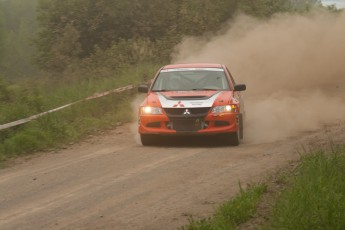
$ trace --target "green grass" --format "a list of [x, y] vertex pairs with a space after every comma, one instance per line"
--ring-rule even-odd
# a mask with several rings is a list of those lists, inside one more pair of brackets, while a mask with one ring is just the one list
[[24, 125], [14, 128], [2, 133], [1, 137], [0, 152], [0, 160], [5, 160], [10, 157], [23, 154], [28, 154], [37, 151], [52, 148], [57, 148], [61, 145], [76, 141], [88, 134], [101, 130], [107, 129], [115, 126], [117, 122], [131, 122], [133, 112], [129, 103], [134, 94], [129, 92], [119, 95], [114, 94], [106, 97], [97, 99], [93, 101], [84, 102], [54, 113], [48, 115]]
[[234, 198], [228, 201], [216, 209], [216, 213], [212, 217], [207, 219], [197, 220], [190, 218], [189, 225], [182, 227], [181, 230], [227, 230], [236, 229], [240, 224], [245, 222], [251, 218], [256, 212], [257, 206], [262, 196], [266, 190], [266, 186], [264, 184], [260, 184], [249, 188], [245, 190], [241, 189], [239, 194]]
[[299, 166], [286, 189], [279, 198], [273, 210], [273, 215], [270, 222], [265, 228], [270, 229], [345, 229], [345, 146], [328, 154], [323, 151], [319, 151], [302, 157], [301, 162]]
[[158, 65], [142, 64], [144, 65], [138, 65], [116, 73], [112, 76], [100, 78], [97, 77], [84, 79], [80, 77], [69, 77], [51, 79], [51, 78], [30, 79], [29, 81], [12, 84], [8, 86], [6, 92], [9, 95], [7, 101], [0, 104], [0, 124], [3, 124], [28, 117], [70, 103], [83, 99], [94, 94], [121, 87], [131, 84], [137, 84], [143, 81], [144, 76], [152, 77], [159, 67]]
[[[331, 153], [323, 151], [317, 151], [302, 156], [298, 166], [293, 172], [284, 173], [284, 179], [280, 178], [285, 187], [281, 193], [276, 190], [276, 194], [270, 198], [275, 202], [272, 208], [272, 214], [268, 217], [269, 221], [263, 226], [256, 226], [257, 229], [285, 229], [289, 230], [302, 229], [330, 229], [341, 230], [345, 228], [345, 146], [337, 148], [333, 147]], [[242, 191], [237, 196], [220, 206], [212, 217], [206, 219], [198, 220], [191, 217], [188, 225], [181, 228], [181, 230], [226, 230], [236, 229], [255, 215], [257, 207], [260, 201], [262, 196], [266, 191], [266, 185], [261, 184]], [[278, 177], [283, 177], [279, 173]]]
[[[12, 157], [25, 154], [30, 154], [38, 151], [58, 148], [63, 145], [79, 140], [87, 135], [95, 132], [113, 127], [119, 122], [123, 123], [131, 121], [133, 113], [131, 106], [131, 102], [135, 94], [135, 90], [130, 92], [126, 92], [119, 94], [113, 94], [100, 98], [78, 103], [72, 106], [51, 114], [42, 117], [36, 120], [23, 125], [0, 131], [0, 162]], [[0, 124], [6, 123], [27, 117], [36, 114], [73, 102], [83, 99], [96, 93], [102, 92], [131, 84], [137, 84], [143, 81], [145, 75], [152, 77], [158, 67], [154, 65], [145, 65], [132, 68], [111, 77], [99, 79], [96, 78], [78, 81], [76, 80], [61, 81], [57, 80], [31, 82], [24, 86], [12, 85], [9, 86], [9, 91], [15, 94], [7, 102], [0, 105]]]

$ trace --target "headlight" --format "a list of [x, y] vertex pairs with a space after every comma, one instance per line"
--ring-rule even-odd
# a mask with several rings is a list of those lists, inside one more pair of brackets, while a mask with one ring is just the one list
[[212, 113], [215, 114], [223, 113], [236, 112], [237, 110], [237, 106], [235, 105], [228, 105], [224, 106], [217, 106], [212, 109]]
[[163, 114], [162, 109], [163, 108], [155, 107], [145, 106], [147, 107], [141, 107], [140, 110], [140, 115], [156, 115]]

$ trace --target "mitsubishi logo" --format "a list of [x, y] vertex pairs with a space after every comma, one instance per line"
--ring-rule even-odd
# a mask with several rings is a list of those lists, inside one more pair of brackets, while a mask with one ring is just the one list
[[175, 108], [181, 107], [185, 107], [183, 103], [180, 101], [176, 104], [172, 106]]
[[186, 109], [183, 114], [184, 115], [191, 115], [190, 111], [188, 110], [190, 109]]

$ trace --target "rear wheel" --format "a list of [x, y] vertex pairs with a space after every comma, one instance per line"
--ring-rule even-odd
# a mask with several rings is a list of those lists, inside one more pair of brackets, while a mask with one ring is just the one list
[[146, 134], [140, 134], [140, 137], [142, 145], [147, 146], [153, 145], [157, 143], [156, 141], [156, 137], [154, 135]]

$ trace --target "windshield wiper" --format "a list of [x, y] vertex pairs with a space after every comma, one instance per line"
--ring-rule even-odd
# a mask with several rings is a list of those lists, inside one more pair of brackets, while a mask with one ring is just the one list
[[160, 90], [153, 90], [150, 92], [166, 92], [171, 90], [162, 89]]
[[196, 89], [191, 89], [194, 91], [218, 91], [222, 89], [208, 88], [198, 88]]

